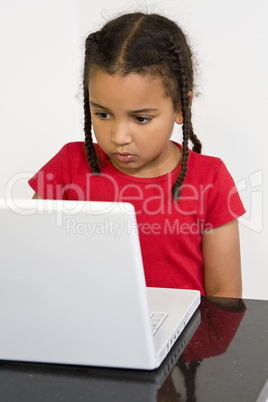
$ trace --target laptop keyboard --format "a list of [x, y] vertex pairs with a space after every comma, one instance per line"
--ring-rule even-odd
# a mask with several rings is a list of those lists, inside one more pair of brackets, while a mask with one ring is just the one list
[[154, 335], [160, 327], [163, 322], [167, 316], [168, 315], [167, 313], [157, 312], [150, 312], [150, 318], [153, 334]]

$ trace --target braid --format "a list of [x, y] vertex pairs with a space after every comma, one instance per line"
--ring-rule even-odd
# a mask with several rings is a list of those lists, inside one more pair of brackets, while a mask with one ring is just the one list
[[98, 175], [100, 172], [100, 170], [92, 138], [92, 131], [91, 133], [92, 126], [90, 109], [89, 104], [89, 94], [87, 85], [88, 83], [88, 66], [86, 61], [89, 59], [89, 55], [88, 55], [90, 47], [90, 43], [94, 38], [94, 33], [87, 38], [86, 43], [85, 56], [84, 79], [84, 124], [85, 142], [85, 146], [87, 153], [87, 158], [88, 162], [93, 174]]
[[183, 124], [182, 128], [183, 134], [183, 143], [182, 141], [183, 149], [183, 153], [181, 165], [181, 172], [178, 178], [172, 187], [172, 191], [174, 200], [178, 199], [181, 193], [181, 188], [185, 178], [187, 170], [187, 165], [189, 153], [188, 140], [190, 140], [193, 144], [193, 151], [201, 154], [202, 145], [200, 141], [194, 133], [193, 131], [191, 117], [191, 112], [188, 93], [188, 91], [186, 95], [186, 91], [182, 90], [181, 103], [188, 104], [188, 106], [182, 107]]
[[[193, 130], [191, 120], [190, 121], [190, 139], [193, 145], [193, 151], [197, 153], [201, 153], [202, 148], [202, 144], [200, 140], [198, 139]], [[191, 110], [189, 110], [190, 116], [190, 120], [191, 118]]]
[[92, 173], [97, 175], [101, 172], [100, 171], [96, 154], [92, 139], [91, 130], [91, 118], [90, 114], [89, 101], [88, 90], [87, 93], [84, 93], [84, 123], [85, 141], [85, 145], [87, 153], [87, 158], [90, 168], [91, 166]]
[[173, 71], [177, 72], [177, 79], [179, 83], [181, 98], [181, 106], [183, 121], [182, 132], [183, 130], [183, 152], [181, 166], [181, 172], [179, 176], [173, 186], [172, 191], [174, 200], [177, 200], [179, 197], [181, 192], [181, 188], [187, 172], [187, 165], [189, 153], [188, 141], [196, 137], [193, 132], [191, 120], [190, 102], [189, 95], [190, 86], [189, 79], [189, 71], [187, 71], [187, 67], [185, 59], [185, 55], [183, 54], [182, 49], [171, 45], [169, 51], [173, 56], [172, 58], [174, 66]]

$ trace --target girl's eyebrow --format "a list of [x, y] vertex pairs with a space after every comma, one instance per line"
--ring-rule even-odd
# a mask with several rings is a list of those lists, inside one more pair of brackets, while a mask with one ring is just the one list
[[159, 111], [159, 109], [155, 108], [144, 108], [146, 109], [134, 110], [133, 109], [132, 113], [145, 113]]
[[106, 110], [108, 109], [103, 106], [92, 101], [90, 101], [90, 105], [96, 108], [100, 108], [104, 110]]
[[[156, 108], [143, 108], [145, 109], [134, 110], [130, 112], [133, 113], [146, 113], [158, 111], [160, 110]], [[104, 110], [108, 110], [109, 109], [105, 107], [92, 101], [90, 101], [90, 105], [96, 108], [99, 108]]]

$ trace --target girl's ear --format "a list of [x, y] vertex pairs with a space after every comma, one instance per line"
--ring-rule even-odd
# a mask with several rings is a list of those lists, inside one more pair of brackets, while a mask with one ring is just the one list
[[[183, 124], [183, 118], [181, 108], [181, 106], [176, 113], [175, 122], [180, 125]], [[190, 102], [189, 109], [191, 108], [193, 97], [193, 92], [189, 91], [188, 94], [189, 100]]]
[[176, 112], [175, 121], [177, 124], [182, 125], [183, 123], [183, 118], [181, 109]]

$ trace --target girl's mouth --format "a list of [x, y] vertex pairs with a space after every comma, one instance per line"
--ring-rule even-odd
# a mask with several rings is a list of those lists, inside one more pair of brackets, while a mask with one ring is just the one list
[[133, 154], [131, 154], [123, 152], [123, 153], [116, 152], [114, 153], [113, 154], [113, 155], [118, 161], [126, 163], [127, 162], [131, 162], [135, 157], [135, 155]]

